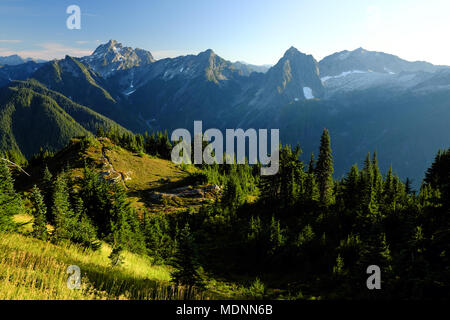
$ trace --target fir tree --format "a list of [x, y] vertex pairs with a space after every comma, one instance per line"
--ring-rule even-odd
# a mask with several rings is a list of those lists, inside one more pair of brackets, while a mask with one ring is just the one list
[[34, 206], [33, 217], [34, 215], [33, 226], [33, 231], [32, 233], [35, 238], [46, 241], [48, 237], [47, 224], [46, 219], [47, 209], [45, 204], [44, 199], [38, 187], [34, 185], [31, 196], [31, 201]]
[[415, 195], [416, 193], [416, 192], [413, 188], [412, 186], [413, 182], [409, 177], [407, 177], [405, 183], [405, 193], [408, 195]]
[[327, 129], [324, 129], [321, 139], [319, 157], [316, 166], [316, 171], [317, 181], [319, 186], [320, 202], [322, 205], [326, 206], [330, 204], [332, 200], [333, 184], [333, 180], [332, 175], [334, 171], [333, 166], [333, 160], [329, 133]]
[[285, 240], [283, 235], [284, 231], [281, 227], [280, 222], [279, 220], [278, 220], [274, 218], [276, 217], [272, 216], [271, 223], [269, 229], [270, 253], [272, 254], [279, 248], [283, 245]]
[[194, 286], [201, 288], [204, 286], [203, 281], [198, 271], [199, 265], [197, 247], [190, 231], [189, 224], [186, 224], [184, 228], [182, 229], [177, 242], [177, 250], [170, 264], [176, 269], [171, 274], [172, 281], [177, 285], [184, 285], [190, 288]]
[[384, 201], [387, 205], [391, 205], [394, 201], [395, 192], [394, 187], [394, 178], [392, 166], [390, 166], [384, 183]]
[[58, 176], [54, 184], [52, 214], [54, 218], [55, 224], [55, 229], [54, 233], [56, 241], [63, 240], [70, 240], [72, 237], [73, 228], [72, 230], [73, 222], [73, 213], [69, 199], [69, 191], [67, 183], [67, 178], [64, 172]]
[[131, 209], [130, 204], [127, 198], [127, 195], [123, 186], [117, 184], [113, 186], [109, 201], [110, 203], [110, 237], [114, 248], [123, 248], [135, 252], [142, 252], [144, 249], [144, 238], [135, 212]]
[[[53, 192], [52, 183], [53, 176], [51, 173], [48, 167], [49, 166], [45, 166], [42, 176], [42, 181], [41, 188], [42, 188], [41, 192], [43, 196], [44, 200], [44, 202], [47, 208], [51, 208], [52, 206], [52, 190]], [[50, 210], [47, 210], [46, 219], [51, 222], [55, 222], [51, 220], [51, 214]]]
[[374, 181], [373, 182], [373, 186], [376, 197], [377, 202], [379, 202], [382, 200], [383, 186], [383, 179], [380, 171], [378, 162], [377, 153], [378, 152], [374, 151], [372, 163], [373, 173], [373, 177]]
[[308, 174], [314, 174], [315, 170], [315, 162], [314, 153], [311, 153], [310, 158], [309, 164], [308, 167]]
[[100, 243], [97, 240], [97, 231], [90, 218], [87, 216], [85, 207], [82, 199], [77, 192], [73, 197], [73, 211], [74, 215], [72, 220], [72, 231], [73, 229], [71, 240], [73, 242], [81, 245], [87, 248], [97, 249], [100, 247]]
[[11, 173], [6, 163], [0, 159], [0, 231], [9, 230], [14, 229], [15, 225], [12, 218], [15, 215], [20, 213], [22, 209], [22, 202], [20, 197], [14, 189], [14, 181], [12, 177]]

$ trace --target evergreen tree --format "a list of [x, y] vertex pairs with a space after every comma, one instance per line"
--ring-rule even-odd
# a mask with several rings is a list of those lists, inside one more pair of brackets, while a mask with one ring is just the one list
[[314, 153], [311, 153], [310, 159], [308, 167], [308, 174], [314, 174], [315, 170], [315, 162]]
[[319, 186], [320, 202], [323, 206], [329, 205], [332, 201], [333, 184], [333, 180], [332, 175], [334, 171], [333, 164], [333, 160], [329, 133], [327, 129], [324, 129], [321, 139], [319, 157], [316, 166], [316, 171], [317, 181]]
[[81, 245], [87, 248], [97, 249], [100, 247], [100, 243], [97, 240], [97, 231], [90, 218], [87, 216], [85, 207], [82, 199], [77, 192], [73, 197], [73, 211], [74, 215], [71, 220], [72, 224], [72, 231], [73, 229], [71, 240], [73, 242]]
[[198, 271], [199, 265], [197, 248], [188, 223], [182, 230], [178, 238], [176, 252], [170, 264], [175, 268], [175, 271], [171, 273], [172, 281], [177, 285], [184, 285], [190, 288], [194, 286], [202, 288], [204, 284]]
[[33, 226], [33, 231], [32, 233], [35, 238], [42, 240], [47, 240], [48, 236], [46, 216], [47, 212], [46, 206], [44, 202], [44, 199], [38, 187], [34, 185], [31, 196], [31, 201], [34, 206], [33, 217], [34, 215]]
[[86, 214], [92, 221], [95, 226], [96, 226], [99, 238], [103, 239], [106, 235], [110, 234], [110, 219], [108, 203], [109, 195], [110, 197], [109, 188], [106, 182], [99, 178], [98, 174], [92, 169], [85, 165], [83, 173], [83, 178], [81, 182], [81, 187], [79, 195], [83, 202], [83, 206], [85, 209]]
[[22, 209], [22, 202], [20, 196], [16, 192], [14, 188], [14, 181], [12, 177], [11, 173], [6, 163], [0, 159], [0, 231], [10, 230], [14, 229], [15, 225], [12, 218], [15, 215], [20, 213]]
[[58, 176], [54, 184], [53, 197], [53, 201], [52, 214], [54, 218], [55, 224], [55, 229], [54, 233], [56, 241], [63, 240], [70, 240], [72, 237], [73, 228], [72, 230], [73, 222], [73, 213], [69, 199], [69, 192], [67, 178], [64, 172]]
[[407, 176], [405, 183], [405, 192], [407, 195], [411, 195], [417, 193], [415, 192], [417, 191], [413, 190], [412, 185], [413, 181], [408, 177]]
[[298, 145], [293, 151], [290, 146], [286, 146], [281, 149], [280, 158], [280, 166], [278, 174], [279, 176], [279, 196], [281, 207], [290, 207], [297, 201], [298, 197], [304, 186], [303, 183], [304, 174], [303, 167], [303, 163], [299, 159], [302, 151]]
[[390, 205], [394, 202], [395, 191], [394, 188], [394, 178], [392, 166], [390, 166], [384, 183], [384, 200], [385, 204]]
[[271, 223], [269, 228], [269, 232], [270, 252], [271, 254], [275, 253], [277, 249], [283, 246], [285, 239], [283, 234], [284, 232], [281, 227], [280, 222], [280, 221], [276, 219], [273, 215], [271, 221]]
[[223, 207], [228, 208], [234, 210], [240, 206], [245, 200], [245, 195], [241, 187], [241, 185], [236, 172], [234, 171], [230, 174], [224, 189], [224, 192], [222, 198], [222, 203]]
[[360, 192], [361, 194], [360, 185], [359, 170], [357, 165], [355, 163], [352, 167], [346, 178], [344, 180], [344, 199], [346, 208], [352, 210], [357, 209], [360, 204]]
[[372, 163], [373, 173], [373, 177], [374, 181], [373, 182], [373, 186], [376, 198], [376, 201], [379, 202], [382, 200], [383, 186], [383, 178], [380, 171], [378, 162], [377, 153], [378, 152], [374, 151]]
[[[52, 182], [53, 176], [50, 171], [47, 165], [46, 165], [43, 171], [42, 176], [41, 192], [43, 196], [44, 200], [44, 204], [45, 204], [47, 208], [51, 208], [53, 204], [52, 203], [52, 195], [53, 189]], [[55, 222], [51, 220], [51, 214], [50, 210], [47, 210], [46, 219], [51, 222]]]
[[136, 214], [132, 209], [128, 200], [126, 192], [122, 185], [117, 184], [112, 186], [112, 192], [109, 199], [110, 205], [109, 215], [110, 217], [110, 233], [109, 237], [111, 240], [113, 248], [120, 248], [127, 249], [133, 252], [142, 252], [145, 250], [144, 239]]

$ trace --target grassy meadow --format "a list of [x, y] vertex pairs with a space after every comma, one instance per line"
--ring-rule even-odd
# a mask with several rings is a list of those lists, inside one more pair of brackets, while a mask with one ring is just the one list
[[[94, 251], [84, 249], [72, 244], [58, 245], [58, 246], [19, 234], [2, 234], [0, 238], [0, 300], [71, 300], [114, 299], [135, 299], [152, 300], [183, 299], [185, 292], [181, 289], [177, 291], [169, 284], [170, 278], [170, 270], [165, 266], [156, 266], [151, 264], [148, 258], [125, 252], [124, 257], [124, 264], [119, 267], [111, 267], [108, 257], [112, 249], [107, 245], [103, 243], [100, 250]], [[66, 271], [69, 265], [76, 265], [80, 267], [82, 275], [82, 288], [78, 290], [67, 289], [67, 280], [69, 275]], [[196, 299], [208, 298], [207, 295], [195, 294]]]

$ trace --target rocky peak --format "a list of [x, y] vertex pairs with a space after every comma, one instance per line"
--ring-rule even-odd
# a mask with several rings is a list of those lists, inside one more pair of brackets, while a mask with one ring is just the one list
[[129, 69], [134, 67], [146, 65], [155, 62], [155, 60], [149, 51], [137, 48], [125, 47], [120, 43], [115, 40], [110, 40], [105, 44], [99, 45], [92, 55], [81, 58], [82, 62], [88, 65], [96, 72], [105, 78], [109, 77], [116, 71]]
[[267, 81], [271, 86], [275, 86], [279, 94], [282, 94], [287, 96], [289, 100], [298, 101], [296, 100], [310, 99], [313, 97], [320, 97], [323, 93], [323, 87], [319, 77], [319, 70], [317, 61], [310, 55], [307, 55], [301, 52], [294, 47], [290, 47], [276, 65], [267, 72]]

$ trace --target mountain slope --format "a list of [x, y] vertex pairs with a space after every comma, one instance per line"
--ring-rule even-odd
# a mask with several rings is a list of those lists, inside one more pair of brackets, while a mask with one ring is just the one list
[[116, 102], [112, 97], [100, 84], [103, 80], [96, 74], [74, 58], [67, 56], [62, 60], [55, 60], [44, 65], [43, 67], [33, 74], [33, 78], [42, 83], [50, 89], [61, 93], [79, 103], [91, 107], [93, 110], [106, 113], [111, 109], [113, 109]]
[[25, 80], [31, 76], [35, 72], [43, 65], [38, 63], [32, 62], [28, 62], [23, 64], [11, 66], [0, 66], [0, 87], [2, 87], [14, 80]]
[[359, 48], [353, 51], [346, 51], [338, 52], [326, 57], [318, 63], [322, 77], [327, 76], [336, 76], [340, 75], [344, 72], [348, 72], [356, 70], [366, 72], [392, 73], [409, 72], [433, 72], [443, 68], [423, 61], [410, 62], [402, 59], [394, 55], [388, 54], [381, 52], [368, 51], [362, 48]]
[[50, 89], [61, 93], [75, 102], [88, 107], [93, 110], [107, 117], [132, 130], [142, 130], [142, 124], [123, 109], [120, 103], [121, 97], [117, 95], [113, 96], [107, 89], [108, 85], [105, 80], [91, 69], [73, 57], [67, 56], [62, 60], [56, 60], [48, 63], [34, 73], [32, 77], [42, 83]]
[[59, 93], [51, 91], [35, 81], [15, 82], [11, 85], [0, 90], [0, 121], [1, 125], [0, 132], [0, 149], [4, 150], [13, 149], [21, 152], [27, 157], [39, 152], [41, 147], [56, 151], [65, 146], [72, 137], [88, 135], [95, 132], [99, 126], [110, 128], [114, 127], [124, 131], [119, 125], [86, 107], [76, 104]]
[[228, 112], [230, 106], [242, 90], [242, 86], [248, 81], [249, 77], [242, 76], [240, 72], [233, 67], [232, 63], [221, 58], [210, 49], [195, 56], [191, 55], [177, 58], [160, 60], [145, 67], [140, 72], [135, 71], [132, 79], [122, 89], [133, 86], [133, 90], [128, 95], [129, 109], [134, 111], [137, 117], [145, 119], [148, 125], [153, 128], [163, 128], [170, 129], [180, 127], [191, 127], [193, 118], [201, 119], [206, 123], [219, 122], [222, 114]]

